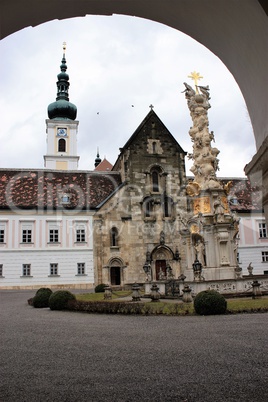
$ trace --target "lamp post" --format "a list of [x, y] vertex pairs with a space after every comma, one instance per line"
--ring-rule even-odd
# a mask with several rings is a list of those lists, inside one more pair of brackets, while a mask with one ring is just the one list
[[196, 256], [196, 258], [193, 264], [192, 264], [194, 275], [194, 281], [197, 280], [197, 281], [201, 281], [202, 265], [197, 258]]
[[147, 250], [146, 255], [146, 259], [145, 263], [143, 267], [143, 269], [146, 275], [146, 281], [149, 282], [152, 280], [151, 263], [150, 265], [151, 261], [151, 258], [149, 250]]
[[149, 282], [151, 281], [151, 267], [150, 263], [145, 262], [144, 267], [143, 265], [143, 269], [146, 275], [146, 281]]

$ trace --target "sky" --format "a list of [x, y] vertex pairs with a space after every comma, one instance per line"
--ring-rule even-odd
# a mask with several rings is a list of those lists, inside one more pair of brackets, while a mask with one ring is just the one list
[[[88, 16], [59, 21], [55, 20], [35, 27], [26, 28], [7, 37], [0, 42], [0, 103], [1, 119], [0, 142], [0, 168], [44, 168], [43, 156], [46, 152], [46, 132], [47, 106], [56, 100], [56, 83], [63, 53], [62, 46], [63, 42], [67, 43], [66, 58], [70, 83], [69, 100], [77, 106], [79, 124], [77, 141], [79, 160], [79, 170], [93, 170], [96, 153], [98, 148], [101, 157], [114, 164], [121, 149], [149, 112], [152, 103], [155, 112], [185, 151], [192, 153], [192, 144], [188, 132], [192, 124], [184, 93], [183, 81], [195, 86], [189, 76], [193, 70], [198, 72], [204, 77], [199, 85], [210, 85], [211, 107], [208, 112], [210, 130], [214, 131], [216, 147], [220, 150], [219, 177], [244, 177], [244, 166], [250, 161], [256, 150], [252, 127], [246, 106], [240, 90], [232, 75], [218, 57], [192, 38], [174, 29], [142, 18], [114, 15], [112, 16]], [[192, 165], [192, 161], [186, 158], [187, 175]]]

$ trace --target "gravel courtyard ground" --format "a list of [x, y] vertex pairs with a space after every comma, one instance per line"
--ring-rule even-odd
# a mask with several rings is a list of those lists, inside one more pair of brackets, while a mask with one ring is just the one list
[[0, 291], [0, 336], [1, 344], [0, 367], [0, 402], [7, 402], [82, 402], [86, 401], [129, 402], [135, 401], [218, 402], [224, 401], [259, 402], [268, 402], [268, 313], [201, 317], [131, 316], [93, 315], [78, 313], [50, 311], [49, 309], [35, 309], [27, 305], [27, 299], [34, 295], [36, 291]]

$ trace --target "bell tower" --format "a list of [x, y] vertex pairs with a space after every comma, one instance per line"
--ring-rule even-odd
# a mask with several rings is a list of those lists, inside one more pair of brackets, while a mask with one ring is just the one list
[[63, 43], [63, 55], [61, 65], [60, 67], [61, 71], [58, 75], [57, 88], [57, 94], [56, 101], [48, 105], [48, 118], [46, 121], [47, 143], [47, 152], [44, 156], [44, 166], [49, 169], [64, 170], [78, 170], [78, 165], [79, 157], [77, 154], [77, 135], [79, 122], [76, 119], [77, 111], [77, 107], [69, 101], [69, 96], [68, 92], [70, 84], [69, 81], [69, 75], [66, 73], [67, 67], [65, 55], [66, 49], [66, 43]]

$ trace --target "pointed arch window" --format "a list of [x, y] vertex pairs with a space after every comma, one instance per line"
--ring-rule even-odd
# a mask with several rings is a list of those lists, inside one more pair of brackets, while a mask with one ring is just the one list
[[58, 145], [58, 152], [66, 152], [66, 143], [65, 139], [61, 138], [60, 140], [59, 138]]
[[156, 153], [156, 144], [155, 140], [152, 144], [152, 149], [153, 153]]
[[116, 227], [112, 227], [112, 229], [110, 231], [110, 246], [113, 247], [118, 247], [118, 237], [119, 237], [118, 233], [118, 229]]

